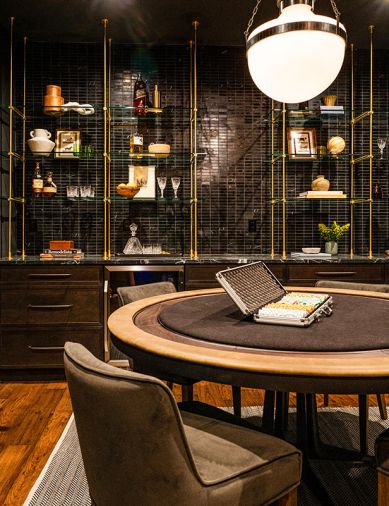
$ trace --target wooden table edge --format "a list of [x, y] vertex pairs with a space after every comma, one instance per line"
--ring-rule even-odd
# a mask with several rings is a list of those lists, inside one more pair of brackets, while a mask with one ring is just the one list
[[[338, 352], [321, 354], [319, 364], [317, 357], [299, 352], [282, 352], [275, 354], [260, 350], [255, 354], [238, 351], [203, 348], [185, 343], [174, 342], [147, 332], [138, 327], [135, 322], [136, 315], [145, 308], [165, 301], [196, 296], [217, 294], [225, 291], [221, 288], [214, 288], [182, 292], [152, 297], [129, 304], [118, 309], [109, 317], [108, 326], [111, 333], [126, 344], [152, 354], [189, 363], [195, 363], [212, 367], [238, 370], [256, 373], [301, 376], [342, 377], [372, 377], [389, 376], [389, 350], [378, 350], [346, 353]], [[389, 294], [378, 292], [373, 292], [343, 289], [324, 289], [308, 287], [292, 287], [285, 287], [289, 291], [320, 292], [351, 295], [385, 299], [389, 300]]]

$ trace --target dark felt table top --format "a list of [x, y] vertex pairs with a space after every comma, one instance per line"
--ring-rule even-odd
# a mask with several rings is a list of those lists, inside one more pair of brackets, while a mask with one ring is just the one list
[[245, 347], [287, 351], [342, 352], [389, 349], [389, 300], [348, 295], [333, 295], [334, 303], [334, 314], [306, 328], [254, 323], [251, 317], [244, 317], [226, 293], [184, 299], [163, 308], [159, 316], [160, 323], [170, 330], [195, 338], [212, 342]]

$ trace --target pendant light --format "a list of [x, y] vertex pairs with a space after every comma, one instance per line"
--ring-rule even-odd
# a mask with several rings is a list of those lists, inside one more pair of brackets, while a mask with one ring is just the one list
[[248, 65], [251, 76], [255, 84], [264, 94], [277, 101], [287, 103], [297, 103], [309, 100], [326, 90], [336, 78], [341, 69], [344, 60], [347, 36], [345, 27], [339, 22], [340, 13], [335, 4], [335, 0], [330, 0], [336, 18], [317, 15], [313, 12], [315, 0], [277, 0], [277, 5], [280, 10], [280, 16], [257, 27], [249, 35], [249, 32], [261, 0], [257, 0], [254, 10], [247, 29], [245, 33], [246, 41]]

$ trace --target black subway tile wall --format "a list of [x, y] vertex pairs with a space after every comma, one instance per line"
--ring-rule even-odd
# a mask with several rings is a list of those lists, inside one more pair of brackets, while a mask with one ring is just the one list
[[[133, 222], [138, 225], [138, 237], [144, 246], [160, 244], [163, 250], [178, 254], [189, 254], [189, 165], [190, 155], [189, 132], [189, 48], [182, 46], [151, 47], [112, 44], [111, 94], [112, 114], [111, 137], [111, 195], [115, 197], [115, 186], [128, 182], [130, 166], [142, 165], [150, 177], [167, 176], [166, 201], [139, 202], [113, 198], [111, 209], [111, 252], [121, 253], [130, 234], [129, 226]], [[250, 253], [270, 253], [271, 243], [271, 101], [256, 89], [248, 73], [244, 49], [233, 47], [198, 47], [198, 152], [199, 254]], [[102, 47], [98, 44], [52, 44], [33, 42], [28, 44], [27, 61], [27, 137], [33, 128], [46, 128], [54, 138], [56, 129], [81, 129], [82, 144], [93, 145], [93, 154], [76, 160], [43, 159], [43, 173], [52, 169], [59, 194], [51, 200], [31, 199], [30, 186], [35, 162], [27, 147], [27, 254], [39, 254], [52, 239], [75, 239], [76, 246], [91, 254], [101, 254], [103, 250], [103, 90]], [[310, 189], [311, 181], [321, 173], [329, 179], [333, 190], [342, 190], [350, 196], [350, 134], [349, 117], [351, 101], [350, 86], [350, 58], [348, 54], [344, 66], [337, 80], [324, 94], [337, 95], [337, 104], [345, 106], [346, 115], [321, 121], [314, 117], [290, 118], [288, 126], [315, 127], [318, 146], [325, 146], [330, 137], [340, 135], [346, 142], [346, 149], [339, 157], [309, 161], [287, 161], [287, 251], [295, 251], [304, 246], [324, 246], [317, 232], [317, 223], [335, 220], [343, 224], [351, 220], [348, 201], [292, 201], [299, 193]], [[389, 57], [387, 51], [376, 51], [374, 59], [374, 124], [373, 128], [374, 182], [380, 181], [385, 199], [374, 201], [374, 251], [382, 253], [389, 246], [388, 189], [388, 146], [384, 151], [384, 159], [380, 161], [376, 138], [388, 136]], [[156, 82], [160, 85], [164, 113], [134, 118], [119, 107], [132, 104], [133, 86], [139, 72], [151, 90]], [[92, 104], [96, 109], [96, 115], [82, 116], [75, 112], [67, 112], [58, 118], [42, 115], [43, 98], [47, 84], [61, 85], [64, 100]], [[145, 150], [151, 141], [171, 144], [171, 156], [149, 162], [129, 159], [129, 136], [136, 131], [144, 136]], [[369, 109], [369, 51], [361, 50], [355, 53], [356, 111]], [[356, 207], [355, 249], [357, 253], [368, 253], [368, 204], [361, 204]], [[356, 127], [355, 151], [364, 155], [369, 149], [368, 119]], [[364, 162], [356, 168], [357, 197], [368, 198], [368, 162]], [[95, 199], [67, 199], [67, 186], [94, 186]], [[282, 204], [275, 204], [275, 251], [281, 252]], [[275, 197], [281, 197], [281, 162], [275, 164]], [[181, 177], [177, 200], [173, 200], [172, 177]], [[275, 123], [276, 151], [281, 151], [281, 126]], [[349, 238], [348, 234], [340, 243], [340, 252], [349, 252]], [[18, 71], [16, 82], [18, 101], [21, 93], [21, 75]], [[309, 109], [319, 108], [319, 98], [309, 101]], [[160, 192], [156, 183], [155, 192], [158, 197]]]

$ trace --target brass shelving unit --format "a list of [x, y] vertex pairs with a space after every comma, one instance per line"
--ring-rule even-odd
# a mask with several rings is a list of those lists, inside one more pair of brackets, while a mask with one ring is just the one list
[[[26, 200], [25, 196], [26, 162], [25, 152], [26, 142], [26, 61], [27, 37], [23, 37], [23, 89], [22, 108], [20, 109], [14, 105], [14, 24], [15, 18], [11, 17], [9, 21], [10, 44], [9, 63], [10, 80], [9, 87], [9, 150], [7, 154], [9, 166], [8, 203], [7, 236], [8, 240], [7, 249], [7, 259], [11, 261], [14, 257], [12, 245], [13, 229], [13, 225], [14, 207], [16, 204], [21, 206], [22, 225], [21, 236], [21, 258], [25, 259], [25, 210]], [[14, 121], [14, 115], [18, 116], [22, 121], [22, 153], [17, 153], [14, 149], [14, 138], [15, 134]], [[22, 183], [22, 189], [21, 196], [14, 196], [14, 169], [15, 161], [21, 161]]]
[[[363, 112], [357, 116], [355, 114], [354, 47], [351, 43], [351, 107], [350, 132], [350, 199], [327, 199], [331, 201], [346, 202], [350, 207], [350, 257], [352, 258], [354, 254], [355, 216], [355, 205], [364, 204], [369, 204], [369, 248], [368, 259], [373, 258], [372, 246], [373, 242], [373, 127], [373, 37], [374, 25], [369, 25], [370, 39], [370, 64], [369, 87], [369, 110]], [[293, 200], [297, 202], [298, 198], [286, 198], [287, 180], [286, 182], [287, 166], [286, 139], [286, 106], [282, 103], [282, 108], [276, 111], [272, 100], [271, 119], [271, 196], [271, 258], [275, 257], [275, 207], [280, 204], [282, 208], [281, 226], [282, 230], [282, 246], [281, 259], [287, 259], [287, 202]], [[357, 198], [355, 191], [355, 174], [356, 166], [365, 161], [369, 161], [369, 175], [368, 198]], [[368, 118], [369, 120], [369, 150], [367, 154], [355, 153], [355, 125]], [[275, 127], [276, 123], [281, 123], [282, 134], [282, 149], [279, 153], [275, 153]], [[275, 197], [275, 183], [276, 173], [280, 171], [276, 166], [281, 160], [281, 197]]]
[[[369, 259], [373, 258], [372, 243], [373, 245], [373, 149], [373, 51], [373, 37], [374, 25], [369, 25], [370, 41], [370, 63], [369, 86], [369, 110], [355, 116], [355, 83], [354, 46], [351, 44], [351, 149], [350, 172], [350, 244], [350, 257], [352, 258], [354, 254], [355, 216], [355, 206], [361, 204], [369, 204]], [[356, 166], [366, 160], [369, 162], [369, 199], [356, 198], [355, 189], [355, 174]], [[355, 151], [355, 125], [367, 118], [369, 119], [369, 153], [356, 156]]]

